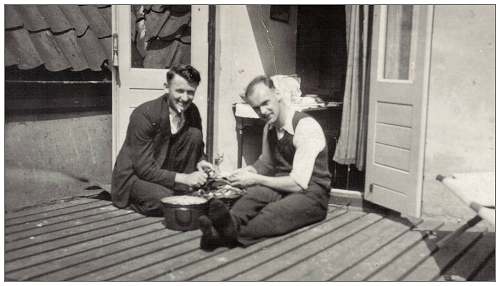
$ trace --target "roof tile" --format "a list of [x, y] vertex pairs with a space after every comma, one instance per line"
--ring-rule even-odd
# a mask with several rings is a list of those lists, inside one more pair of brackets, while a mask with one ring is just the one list
[[38, 10], [44, 18], [48, 24], [52, 33], [61, 33], [69, 30], [73, 28], [70, 22], [66, 18], [64, 14], [58, 5], [39, 5]]
[[33, 69], [43, 64], [48, 71], [58, 71], [67, 69], [77, 71], [88, 69], [99, 71], [102, 67], [111, 58], [111, 5], [5, 5], [5, 38], [6, 42], [5, 61], [5, 66], [17, 65], [19, 69]]
[[19, 28], [23, 26], [23, 22], [16, 9], [11, 5], [6, 5], [5, 8], [5, 28], [6, 30], [10, 29]]
[[31, 32], [41, 31], [50, 28], [49, 24], [45, 20], [45, 19], [38, 9], [38, 5], [15, 5], [15, 7], [22, 19], [24, 24], [24, 28]]
[[111, 34], [111, 21], [107, 22], [106, 20], [98, 10], [97, 6], [85, 5], [81, 5], [80, 8], [86, 16], [91, 28], [97, 36], [98, 38], [102, 38], [107, 37]]
[[[28, 31], [23, 29], [17, 29], [19, 30], [9, 31], [5, 33], [5, 46], [6, 52], [5, 57], [5, 63], [8, 67], [12, 63], [17, 65], [21, 69], [31, 69], [41, 65], [43, 62], [29, 35]], [[12, 55], [15, 58], [7, 58]]]
[[30, 36], [31, 40], [38, 52], [46, 67], [50, 71], [58, 71], [70, 68], [71, 67], [64, 54], [62, 50], [58, 45], [52, 33], [47, 30], [36, 33], [31, 33]]
[[74, 5], [59, 5], [61, 10], [62, 10], [68, 20], [76, 31], [76, 35], [78, 36], [82, 36], [86, 31], [89, 27], [89, 22], [88, 22], [86, 17], [82, 12], [80, 8], [80, 6]]

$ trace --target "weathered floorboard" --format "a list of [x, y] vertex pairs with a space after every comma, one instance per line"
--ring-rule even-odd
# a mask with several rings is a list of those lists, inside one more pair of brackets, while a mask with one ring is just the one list
[[[74, 263], [71, 264], [78, 264], [79, 260], [74, 260], [70, 258], [81, 254], [84, 255], [89, 251], [112, 248], [117, 243], [131, 239], [138, 238], [145, 236], [149, 233], [165, 229], [165, 227], [156, 221], [133, 229], [125, 231], [121, 231], [111, 235], [101, 238], [94, 239], [77, 244], [47, 252], [41, 255], [32, 256], [10, 262], [6, 264], [6, 271], [9, 276], [16, 279], [22, 279], [22, 277], [32, 277], [33, 269], [37, 268], [41, 265], [47, 265], [63, 259], [68, 258]], [[57, 269], [50, 269], [49, 272], [51, 271], [58, 270]], [[45, 273], [41, 272], [38, 276]]]
[[85, 251], [104, 245], [115, 243], [117, 241], [129, 238], [136, 235], [140, 235], [153, 229], [164, 229], [164, 226], [159, 223], [159, 220], [155, 219], [147, 219], [149, 220], [139, 221], [143, 224], [141, 225], [126, 229], [122, 229], [111, 234], [96, 237], [86, 240], [82, 240], [74, 244], [44, 252], [38, 255], [34, 255], [23, 257], [12, 256], [12, 261], [6, 261], [5, 271], [10, 271], [41, 263], [43, 263]]
[[[434, 243], [428, 243], [428, 241], [421, 241], [411, 249], [401, 255], [380, 271], [368, 279], [370, 281], [398, 281], [405, 278], [404, 277], [416, 268], [437, 250], [437, 249]], [[446, 252], [440, 252], [443, 253], [454, 253], [454, 251], [461, 250], [478, 238], [480, 234], [478, 233], [464, 233], [460, 240], [456, 241], [460, 244], [448, 244], [441, 250], [445, 249]], [[450, 248], [454, 248], [453, 251], [447, 250]]]
[[[108, 204], [104, 205], [93, 206], [92, 208], [84, 208], [74, 211], [67, 213], [63, 213], [56, 216], [47, 217], [34, 219], [27, 222], [14, 225], [10, 226], [5, 229], [9, 234], [13, 234], [29, 230], [56, 224], [75, 220], [94, 215], [99, 214], [103, 212], [111, 212], [117, 209], [116, 208]], [[78, 206], [81, 207], [81, 205]]]
[[166, 229], [161, 218], [146, 217], [126, 210], [119, 210], [106, 201], [82, 198], [5, 214], [10, 224], [5, 230], [5, 279], [23, 281], [147, 281], [327, 281], [396, 281], [403, 280], [418, 281], [445, 280], [449, 277], [483, 281], [495, 279], [495, 234], [478, 227], [470, 229], [440, 248], [435, 243], [459, 226], [428, 220], [412, 225], [407, 219], [378, 214], [352, 211], [341, 208], [331, 208], [325, 220], [284, 235], [271, 238], [245, 248], [219, 248], [213, 251], [204, 251], [199, 248], [201, 231], [178, 232]]
[[89, 209], [112, 205], [109, 201], [93, 201], [95, 202], [90, 202], [86, 204], [79, 204], [66, 208], [62, 208], [51, 211], [48, 211], [14, 218], [6, 220], [5, 225], [6, 229], [10, 231], [9, 227], [17, 225], [24, 224], [31, 222], [49, 219], [50, 218], [55, 218], [60, 216], [78, 212]]
[[64, 202], [54, 202], [48, 205], [31, 207], [27, 209], [15, 211], [7, 212], [5, 213], [5, 217], [6, 221], [8, 221], [15, 218], [19, 218], [38, 214], [43, 213], [47, 213], [52, 211], [65, 209], [69, 208], [73, 206], [84, 204], [90, 204], [98, 202], [97, 200], [88, 198], [80, 198]]
[[481, 267], [471, 278], [472, 281], [495, 281], [495, 252], [492, 253], [492, 254], [484, 264], [479, 267]]
[[91, 223], [82, 225], [77, 224], [72, 227], [56, 231], [51, 231], [27, 238], [11, 241], [6, 245], [6, 252], [8, 252], [22, 248], [25, 248], [32, 245], [45, 243], [56, 240], [59, 241], [64, 238], [79, 235], [83, 235], [91, 231], [103, 230], [114, 225], [138, 219], [143, 217], [142, 215], [135, 213], [131, 213], [123, 212], [123, 214], [119, 216], [106, 216], [107, 212], [94, 217], [96, 221]]
[[[363, 281], [389, 263], [394, 260], [402, 253], [416, 244], [423, 240], [428, 239], [428, 231], [418, 231], [414, 228], [413, 230], [405, 233], [402, 236], [398, 237], [389, 244], [385, 244], [375, 252], [365, 257], [360, 258], [354, 262], [345, 269], [334, 275], [328, 280], [341, 281]], [[443, 223], [429, 222], [424, 222], [416, 228], [432, 231], [437, 230]]]
[[29, 245], [23, 248], [18, 248], [15, 246], [19, 243], [13, 242], [6, 245], [6, 262], [17, 258], [21, 258], [34, 255], [67, 246], [80, 243], [87, 240], [105, 236], [113, 233], [119, 231], [141, 226], [149, 220], [141, 216], [124, 216], [113, 219], [115, 223], [111, 226], [101, 229], [97, 229], [82, 233], [78, 235], [63, 237], [60, 239], [56, 238], [36, 244]]
[[[267, 239], [257, 244], [252, 245], [245, 248], [235, 248], [228, 251], [220, 251], [208, 259], [199, 260], [194, 262], [189, 262], [189, 259], [194, 257], [186, 257], [182, 263], [177, 263], [181, 261], [168, 261], [169, 265], [172, 265], [172, 271], [166, 272], [162, 272], [150, 269], [144, 269], [143, 272], [147, 273], [147, 278], [151, 277], [154, 281], [187, 281], [192, 280], [197, 277], [221, 267], [228, 265], [251, 254], [281, 243], [289, 238], [294, 237], [311, 230], [315, 228], [320, 224], [327, 223], [332, 220], [335, 220], [347, 213], [346, 210], [332, 209], [325, 221], [305, 227], [285, 235]], [[151, 276], [151, 272], [155, 273], [155, 276]]]
[[194, 278], [193, 281], [222, 281], [230, 279], [263, 263], [273, 259], [292, 249], [308, 243], [313, 240], [320, 238], [331, 232], [341, 229], [348, 225], [356, 224], [356, 221], [368, 215], [352, 212], [340, 217], [340, 218], [321, 224], [307, 232], [302, 233], [298, 235], [285, 240], [279, 244], [263, 249], [243, 258], [205, 274]]
[[[434, 255], [428, 258], [416, 269], [404, 279], [408, 281], [437, 280], [445, 281], [445, 276], [449, 276], [454, 275], [462, 278], [465, 280], [470, 280], [471, 275], [479, 265], [481, 265], [494, 250], [494, 237], [491, 233], [482, 235], [480, 238], [471, 245], [461, 251], [459, 250], [453, 253], [454, 249], [452, 248], [442, 249], [443, 252], [438, 252]], [[451, 252], [444, 252], [448, 250]]]
[[365, 229], [357, 233], [348, 239], [341, 242], [311, 257], [307, 255], [295, 264], [269, 277], [264, 280], [275, 281], [326, 281], [351, 266], [362, 257], [366, 256], [410, 230], [410, 226], [401, 223], [401, 221], [395, 221], [385, 218], [384, 220]]
[[[156, 228], [144, 229], [144, 227], [140, 233], [129, 232], [130, 236], [122, 239], [118, 239], [109, 243], [101, 245], [70, 255], [42, 262], [41, 263], [29, 266], [10, 273], [10, 275], [22, 280], [28, 280], [39, 279], [45, 275], [51, 274], [57, 272], [67, 272], [71, 270], [72, 275], [83, 275], [83, 273], [74, 272], [69, 268], [92, 261], [111, 255], [129, 250], [131, 248], [149, 244], [171, 236], [177, 235], [179, 233], [166, 231], [164, 227], [160, 227], [157, 223]], [[101, 265], [97, 263], [93, 263], [94, 267], [97, 269], [101, 269]]]
[[60, 231], [71, 228], [85, 227], [88, 223], [89, 224], [95, 223], [101, 220], [107, 220], [111, 218], [119, 216], [128, 215], [130, 211], [126, 211], [116, 209], [106, 212], [98, 213], [89, 216], [81, 217], [76, 218], [76, 219], [60, 223], [48, 225], [41, 227], [34, 228], [9, 234], [6, 235], [5, 240], [7, 242], [17, 241], [23, 239], [33, 237], [31, 236], [44, 235], [53, 232]]
[[[104, 256], [94, 260], [75, 265], [75, 266], [40, 277], [38, 280], [51, 281], [67, 280], [86, 281], [93, 281], [106, 280], [115, 276], [122, 271], [128, 272], [144, 263], [150, 263], [157, 262], [190, 250], [190, 248], [185, 245], [199, 237], [199, 233], [195, 231], [180, 233], [156, 240], [149, 243], [142, 243], [125, 250]], [[171, 231], [165, 230], [166, 234]]]
[[342, 231], [337, 231], [331, 232], [326, 235], [314, 240], [309, 240], [307, 244], [301, 245], [288, 251], [273, 259], [263, 263], [233, 277], [229, 280], [236, 281], [262, 281], [278, 272], [291, 267], [305, 258], [314, 256], [327, 249], [335, 247], [340, 243], [347, 241], [355, 237], [358, 233], [363, 232], [370, 227], [377, 226], [383, 221], [383, 217], [374, 214], [370, 214], [350, 224], [342, 227]]

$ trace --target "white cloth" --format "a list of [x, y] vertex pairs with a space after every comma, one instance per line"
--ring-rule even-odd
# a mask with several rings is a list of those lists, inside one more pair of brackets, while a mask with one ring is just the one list
[[291, 75], [275, 75], [270, 77], [273, 82], [276, 89], [280, 95], [283, 100], [290, 104], [293, 104], [301, 97], [302, 93], [300, 89], [300, 80], [297, 76]]

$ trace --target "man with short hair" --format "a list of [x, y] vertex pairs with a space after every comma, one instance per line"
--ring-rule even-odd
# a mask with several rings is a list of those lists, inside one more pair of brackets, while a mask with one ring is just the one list
[[132, 112], [129, 123], [125, 140], [116, 160], [112, 176], [112, 201], [118, 207], [123, 208], [129, 206], [138, 212], [146, 215], [161, 216], [161, 198], [171, 196], [174, 192], [181, 193], [189, 192], [190, 188], [202, 186], [206, 181], [207, 175], [202, 171], [202, 167], [211, 167], [211, 164], [205, 161], [204, 145], [202, 131], [201, 118], [196, 105], [192, 103], [195, 93], [200, 81], [200, 73], [190, 65], [178, 65], [170, 68], [166, 75], [165, 94], [159, 98], [143, 103]]
[[328, 155], [326, 141], [322, 128], [312, 117], [294, 110], [275, 88], [272, 80], [265, 76], [259, 76], [249, 83], [244, 99], [266, 123], [263, 134], [262, 153], [253, 165], [237, 170], [228, 177], [233, 186], [247, 187], [247, 194], [238, 200], [230, 211], [221, 200], [212, 200], [209, 204], [209, 214], [199, 218], [200, 227], [203, 233], [200, 244], [200, 248], [209, 250], [221, 246], [249, 245], [270, 237], [287, 233], [299, 228], [322, 220], [326, 217], [329, 199], [331, 178], [328, 168]]

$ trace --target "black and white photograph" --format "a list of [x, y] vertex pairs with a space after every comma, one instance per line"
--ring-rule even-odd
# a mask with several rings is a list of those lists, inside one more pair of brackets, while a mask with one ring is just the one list
[[3, 137], [4, 141], [3, 281], [90, 282], [113, 281], [243, 282], [496, 281], [495, 179], [496, 171], [496, 4], [407, 3], [322, 4], [278, 2], [256, 4], [188, 3], [147, 4], [105, 3], [31, 4], [1, 3], [4, 17]]

